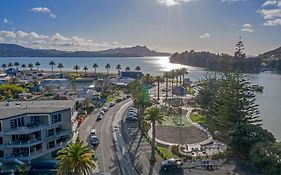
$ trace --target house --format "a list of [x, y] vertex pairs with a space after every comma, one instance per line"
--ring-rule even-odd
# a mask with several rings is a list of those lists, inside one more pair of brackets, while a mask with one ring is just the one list
[[187, 91], [185, 87], [181, 86], [175, 86], [174, 88], [173, 86], [172, 93], [179, 96], [185, 96], [187, 93]]
[[138, 79], [142, 77], [143, 77], [143, 73], [142, 72], [130, 71], [123, 71], [120, 73], [120, 77], [125, 78], [123, 77], [129, 78]]
[[25, 101], [3, 102], [0, 103], [0, 162], [12, 161], [17, 160], [28, 162], [36, 161], [38, 159], [53, 159], [59, 149], [63, 148], [72, 140], [73, 132], [73, 125], [72, 120], [77, 114], [75, 110], [75, 102], [70, 100], [50, 100], [48, 101]]

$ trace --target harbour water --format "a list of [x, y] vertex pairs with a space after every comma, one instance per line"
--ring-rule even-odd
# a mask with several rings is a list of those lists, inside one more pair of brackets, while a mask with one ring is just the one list
[[[49, 66], [49, 62], [52, 60], [56, 63], [55, 70], [58, 64], [58, 63], [62, 63], [64, 66], [63, 70], [73, 71], [73, 65], [79, 65], [81, 70], [85, 66], [87, 66], [89, 70], [87, 71], [93, 71], [93, 64], [97, 63], [99, 67], [98, 67], [97, 71], [102, 72], [106, 72], [105, 66], [108, 62], [111, 66], [111, 69], [108, 70], [111, 72], [117, 72], [116, 65], [119, 64], [122, 66], [122, 70], [129, 66], [133, 71], [136, 66], [140, 66], [143, 73], [158, 74], [162, 75], [164, 71], [168, 71], [179, 68], [184, 67], [188, 68], [189, 73], [188, 77], [192, 80], [198, 80], [203, 77], [205, 72], [204, 69], [176, 64], [169, 63], [168, 57], [100, 57], [63, 57], [61, 58], [57, 57], [53, 58], [44, 57], [40, 58], [36, 57], [4, 57], [0, 59], [0, 64], [7, 63], [5, 64], [17, 62], [28, 65], [29, 63], [33, 63], [33, 66], [37, 61], [41, 64], [40, 69], [47, 70], [51, 70], [51, 66]], [[279, 74], [268, 72], [263, 73], [255, 74], [249, 74], [247, 75], [250, 81], [256, 84], [264, 86], [264, 93], [256, 93], [257, 102], [260, 106], [261, 117], [263, 120], [263, 127], [267, 129], [274, 134], [275, 137], [279, 140], [281, 140], [281, 75]]]

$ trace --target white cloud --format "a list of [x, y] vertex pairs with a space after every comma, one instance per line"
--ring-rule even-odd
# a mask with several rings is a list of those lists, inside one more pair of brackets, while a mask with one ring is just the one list
[[127, 46], [121, 44], [117, 41], [109, 42], [105, 42], [97, 43], [88, 38], [84, 38], [77, 36], [67, 37], [60, 33], [56, 33], [52, 35], [47, 35], [39, 34], [35, 32], [11, 31], [0, 31], [0, 38], [2, 42], [18, 44], [28, 47], [46, 49], [50, 49], [67, 50], [71, 51], [80, 50], [98, 50], [111, 48], [122, 47]]
[[253, 32], [254, 30], [253, 31], [253, 26], [249, 23], [245, 23], [247, 24], [244, 24], [242, 29], [241, 30], [241, 31], [246, 32]]
[[6, 40], [4, 38], [0, 37], [0, 43], [2, 43]]
[[6, 18], [4, 18], [3, 21], [4, 24], [12, 24], [12, 21], [10, 21]]
[[179, 5], [186, 2], [196, 1], [198, 0], [157, 0], [157, 2], [163, 5], [170, 7], [170, 6], [174, 6]]
[[202, 34], [202, 35], [198, 37], [201, 39], [205, 39], [210, 38], [210, 34], [208, 33], [204, 33], [206, 34]]
[[246, 1], [248, 0], [221, 0], [222, 2], [226, 2], [230, 3], [235, 2]]
[[41, 13], [50, 13], [51, 12], [49, 8], [43, 7], [34, 7], [36, 8], [32, 8], [31, 11]]
[[281, 25], [281, 18], [278, 18], [274, 20], [269, 20], [265, 21], [264, 25], [267, 26], [277, 26]]
[[275, 0], [269, 0], [265, 1], [262, 5], [263, 7], [268, 6], [272, 6], [277, 5], [277, 1]]
[[264, 9], [256, 11], [261, 14], [264, 18], [266, 20], [277, 18], [277, 17], [281, 17], [281, 9]]
[[56, 18], [56, 16], [49, 8], [45, 7], [35, 7], [31, 9], [32, 12], [39, 13], [44, 13], [49, 15], [49, 18], [53, 18], [52, 19]]
[[[281, 21], [280, 23], [281, 17], [281, 0], [266, 0], [262, 5], [263, 8], [258, 10], [257, 9], [257, 13], [261, 14], [265, 21], [264, 24], [266, 26], [277, 26], [281, 25]], [[266, 8], [266, 7], [270, 7], [271, 8]]]

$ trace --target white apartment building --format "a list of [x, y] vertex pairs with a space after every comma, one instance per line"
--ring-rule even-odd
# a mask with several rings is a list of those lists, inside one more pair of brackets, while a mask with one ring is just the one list
[[26, 101], [4, 102], [0, 102], [0, 162], [17, 160], [30, 162], [36, 159], [50, 159], [55, 156], [57, 151], [67, 145], [72, 138], [72, 127], [71, 118], [78, 113], [75, 110], [75, 102], [68, 100], [50, 100], [48, 101]]

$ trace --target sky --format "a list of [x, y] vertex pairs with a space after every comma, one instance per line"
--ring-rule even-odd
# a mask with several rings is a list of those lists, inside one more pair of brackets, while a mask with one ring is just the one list
[[13, 43], [22, 45], [26, 47], [65, 50], [99, 50], [111, 48], [144, 45], [154, 50], [166, 52], [181, 52], [186, 50], [205, 51], [233, 54], [235, 49], [235, 45], [241, 35], [247, 55], [256, 55], [281, 46], [281, 0], [0, 0], [0, 43]]

